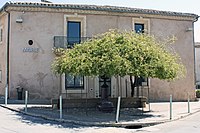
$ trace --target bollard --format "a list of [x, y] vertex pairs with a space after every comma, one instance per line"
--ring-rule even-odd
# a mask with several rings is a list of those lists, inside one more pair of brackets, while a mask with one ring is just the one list
[[[149, 113], [151, 111], [150, 100], [149, 87], [148, 85], [148, 97], [149, 109]], [[147, 81], [147, 83], [148, 83], [148, 82]]]
[[148, 105], [150, 106], [148, 106], [149, 108], [149, 113], [151, 110], [150, 103], [150, 101]]
[[62, 96], [60, 96], [60, 119], [62, 119]]
[[5, 106], [7, 106], [8, 93], [8, 85], [6, 85], [5, 90]]
[[189, 93], [188, 96], [188, 113], [190, 113], [190, 102]]
[[119, 95], [118, 99], [117, 108], [116, 119], [116, 123], [118, 123], [119, 116], [120, 104], [121, 97]]
[[28, 98], [28, 91], [25, 91], [25, 112], [27, 112], [27, 108]]
[[172, 95], [170, 95], [170, 121], [172, 118]]

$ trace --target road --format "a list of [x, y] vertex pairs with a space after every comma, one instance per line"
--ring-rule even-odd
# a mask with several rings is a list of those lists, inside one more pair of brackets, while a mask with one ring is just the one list
[[188, 132], [195, 133], [199, 133], [200, 131], [200, 112], [187, 117], [179, 120], [166, 123], [154, 126], [137, 129], [114, 128], [112, 127], [107, 128], [103, 127], [82, 127], [68, 123], [69, 124], [63, 123], [59, 123], [52, 121], [46, 120], [25, 115], [15, 112], [9, 110], [4, 108], [0, 107], [0, 133], [53, 133], [136, 133], [134, 132], [141, 133], [190, 133]]
[[122, 128], [117, 128], [109, 127], [111, 128], [95, 127], [83, 127], [72, 125], [74, 124], [59, 123], [52, 121], [46, 120], [25, 115], [15, 112], [9, 110], [4, 108], [0, 107], [0, 133], [132, 133], [133, 131], [134, 130], [129, 130]]
[[141, 130], [137, 130], [137, 133], [200, 133], [200, 112], [197, 113], [184, 118], [177, 121], [174, 121], [158, 125], [150, 127], [139, 129]]
[[57, 123], [53, 122], [49, 122], [45, 120], [28, 116], [27, 115], [23, 115], [19, 113], [11, 111], [7, 109], [0, 107], [0, 133], [37, 133], [35, 132], [42, 133], [58, 133], [56, 132], [62, 133], [66, 133], [66, 131], [64, 127], [69, 126], [68, 131], [71, 132], [71, 131], [74, 126], [69, 124], [70, 125], [61, 125]]

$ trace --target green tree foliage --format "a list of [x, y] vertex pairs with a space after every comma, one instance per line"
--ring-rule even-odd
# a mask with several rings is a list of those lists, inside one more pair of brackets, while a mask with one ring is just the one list
[[108, 77], [117, 76], [123, 76], [127, 75], [136, 76], [141, 77], [139, 76], [147, 77], [163, 79], [172, 80], [179, 77], [184, 75], [185, 69], [181, 62], [179, 57], [176, 53], [172, 52], [168, 49], [166, 44], [173, 42], [169, 39], [166, 41], [162, 42], [155, 38], [154, 36], [146, 34], [137, 34], [133, 32], [121, 32], [114, 30], [110, 30], [110, 31], [77, 45], [72, 49], [68, 49], [60, 56], [55, 59], [52, 65], [53, 71], [60, 74], [67, 73], [72, 75], [89, 76], [104, 76]]

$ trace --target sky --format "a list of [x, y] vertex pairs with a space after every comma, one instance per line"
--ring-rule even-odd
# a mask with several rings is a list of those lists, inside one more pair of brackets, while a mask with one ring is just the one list
[[[54, 3], [76, 4], [80, 4], [99, 5], [103, 5], [118, 6], [131, 7], [136, 8], [151, 9], [167, 11], [181, 12], [186, 13], [192, 13], [196, 14], [200, 16], [200, 0], [48, 0]], [[194, 33], [195, 40], [196, 42], [200, 42], [200, 19], [199, 17], [199, 21], [195, 22]], [[2, 7], [5, 3], [10, 1], [15, 2], [23, 2], [21, 1], [30, 2], [39, 2], [42, 0], [0, 0], [0, 7]]]

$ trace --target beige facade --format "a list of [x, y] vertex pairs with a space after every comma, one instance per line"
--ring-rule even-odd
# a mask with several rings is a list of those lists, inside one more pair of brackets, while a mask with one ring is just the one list
[[196, 42], [195, 45], [195, 63], [196, 77], [196, 86], [199, 90], [200, 88], [200, 42]]
[[7, 34], [4, 33], [7, 33], [7, 16], [1, 16], [0, 23], [0, 28], [2, 31], [2, 38], [0, 44], [0, 67], [1, 73], [0, 77], [1, 76], [0, 86], [1, 90], [0, 88], [0, 94], [4, 94], [4, 89], [2, 89], [6, 87], [6, 83], [5, 85], [7, 77], [7, 76], [6, 72], [7, 73], [7, 48], [6, 44], [7, 40]]
[[[4, 95], [4, 89], [8, 80], [9, 82], [9, 94], [10, 98], [17, 98], [16, 86], [20, 86], [29, 91], [30, 97], [32, 99], [45, 99], [58, 98], [61, 92], [64, 97], [72, 98], [85, 97], [92, 98], [99, 97], [99, 80], [97, 76], [92, 78], [86, 77], [84, 80], [84, 90], [66, 90], [64, 76], [62, 75], [54, 75], [51, 70], [51, 64], [56, 55], [52, 51], [54, 40], [54, 36], [66, 35], [67, 21], [76, 21], [81, 23], [81, 36], [87, 37], [91, 37], [97, 34], [105, 32], [111, 29], [130, 30], [134, 30], [134, 23], [143, 23], [145, 31], [162, 39], [172, 35], [175, 35], [178, 39], [173, 46], [174, 48], [180, 56], [187, 70], [186, 77], [172, 82], [162, 81], [155, 79], [149, 79], [150, 85], [150, 99], [153, 100], [165, 101], [169, 99], [169, 94], [173, 95], [174, 100], [187, 100], [187, 94], [189, 94], [192, 99], [195, 99], [194, 50], [193, 31], [187, 29], [193, 28], [193, 24], [197, 16], [193, 14], [172, 15], [168, 14], [156, 14], [124, 12], [89, 9], [76, 8], [70, 8], [66, 6], [62, 8], [53, 4], [47, 5], [49, 4], [33, 4], [12, 3], [5, 6], [0, 15], [0, 28], [3, 27], [3, 40], [0, 44], [0, 68], [2, 71], [2, 80], [0, 84], [0, 94]], [[120, 95], [123, 97], [130, 97], [130, 81], [128, 76], [126, 77], [113, 77], [111, 80], [111, 97], [117, 97]], [[7, 51], [8, 39], [7, 35], [8, 31], [8, 14], [10, 14], [10, 23], [9, 48]], [[33, 41], [33, 45], [29, 45], [29, 40]], [[9, 56], [9, 66], [6, 61]], [[7, 75], [7, 65], [10, 68]], [[143, 95], [147, 95], [146, 90]], [[8, 75], [9, 80], [6, 79]]]

